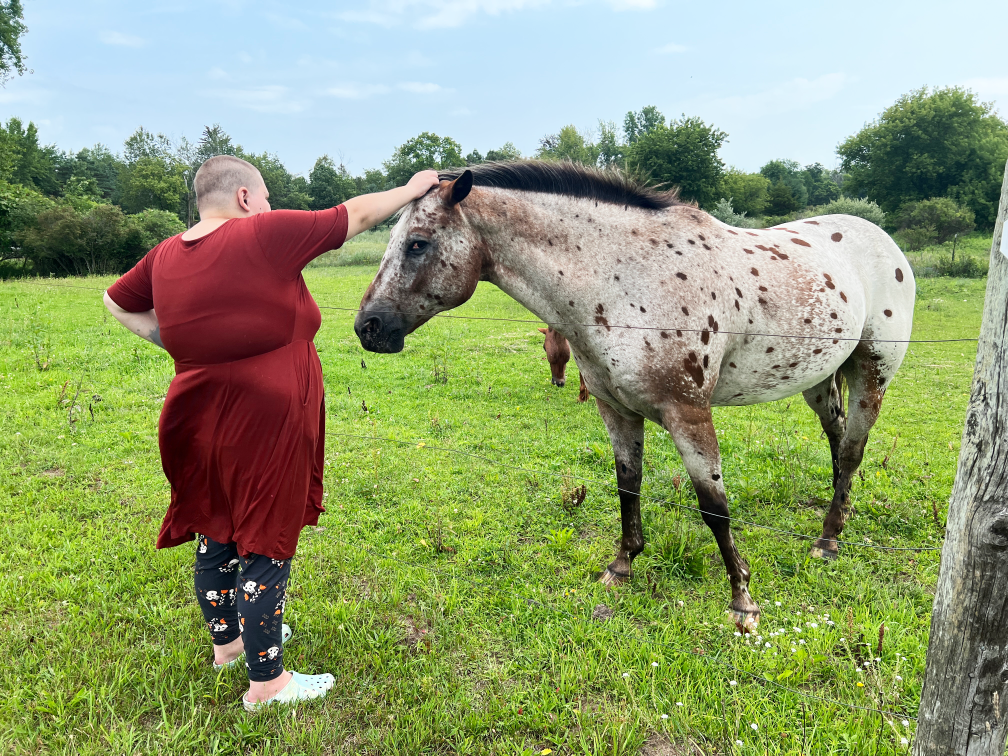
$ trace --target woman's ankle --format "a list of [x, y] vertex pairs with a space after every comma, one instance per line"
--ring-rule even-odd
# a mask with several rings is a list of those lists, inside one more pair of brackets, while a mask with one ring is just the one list
[[237, 639], [227, 644], [219, 645], [214, 644], [214, 663], [219, 665], [227, 663], [239, 657], [244, 650], [244, 644], [243, 639], [240, 635]]
[[276, 678], [266, 681], [250, 681], [250, 687], [248, 692], [245, 697], [250, 703], [254, 703], [272, 698], [288, 684], [292, 678], [292, 672], [284, 670], [281, 675]]

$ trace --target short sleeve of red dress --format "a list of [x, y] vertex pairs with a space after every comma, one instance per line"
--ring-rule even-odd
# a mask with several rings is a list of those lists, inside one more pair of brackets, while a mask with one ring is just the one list
[[154, 308], [152, 278], [152, 269], [153, 261], [158, 245], [144, 256], [133, 268], [117, 280], [108, 290], [109, 297], [120, 307], [128, 312], [146, 312]]
[[285, 210], [278, 210], [254, 216], [255, 232], [263, 253], [279, 277], [288, 280], [296, 278], [307, 264], [325, 252], [339, 248], [345, 241], [348, 229], [348, 213], [343, 204], [330, 209], [312, 212]]

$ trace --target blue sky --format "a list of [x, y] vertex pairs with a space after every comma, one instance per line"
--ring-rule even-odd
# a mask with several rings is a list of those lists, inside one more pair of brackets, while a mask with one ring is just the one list
[[596, 129], [599, 119], [622, 121], [625, 111], [653, 103], [667, 116], [696, 115], [729, 133], [722, 159], [745, 170], [755, 170], [769, 159], [784, 157], [835, 166], [835, 146], [908, 90], [925, 85], [968, 85], [1008, 116], [1008, 2], [955, 2], [674, 2], [670, 0], [369, 0], [285, 4], [234, 0], [108, 2], [26, 0], [24, 49], [33, 72], [9, 82], [0, 92], [0, 115], [36, 121], [43, 141], [74, 150], [100, 142], [119, 152], [124, 139], [140, 125], [177, 137], [197, 138], [204, 125], [217, 122], [248, 150], [276, 152], [294, 173], [307, 173], [321, 153], [343, 159], [353, 173], [377, 166], [402, 142], [425, 129], [457, 139], [465, 150], [487, 151], [511, 140], [526, 154], [534, 153], [540, 138], [571, 122], [580, 129]]

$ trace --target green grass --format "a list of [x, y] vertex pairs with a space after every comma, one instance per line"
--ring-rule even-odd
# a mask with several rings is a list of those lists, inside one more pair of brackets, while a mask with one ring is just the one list
[[[0, 284], [0, 561], [0, 626], [7, 641], [0, 676], [0, 752], [98, 754], [142, 753], [389, 754], [637, 753], [644, 743], [696, 744], [703, 753], [904, 753], [912, 725], [772, 687], [761, 680], [858, 705], [916, 712], [940, 554], [846, 547], [835, 564], [807, 560], [808, 543], [743, 524], [734, 532], [752, 568], [752, 593], [762, 606], [761, 649], [737, 636], [725, 613], [730, 591], [711, 536], [694, 513], [650, 500], [642, 507], [648, 548], [636, 561], [634, 581], [614, 592], [593, 583], [593, 574], [611, 560], [619, 526], [610, 443], [594, 406], [575, 403], [578, 381], [572, 361], [565, 390], [553, 388], [534, 324], [436, 319], [409, 338], [401, 355], [364, 354], [351, 328], [352, 313], [327, 310], [317, 340], [327, 388], [326, 515], [302, 534], [285, 616], [296, 632], [285, 654], [288, 668], [336, 674], [336, 690], [322, 702], [250, 717], [237, 704], [246, 684], [241, 671], [217, 674], [191, 583], [192, 545], [157, 552], [152, 548], [169, 497], [157, 451], [156, 422], [174, 368], [166, 354], [128, 333], [106, 315], [98, 292], [22, 281]], [[975, 355], [975, 344], [914, 344], [889, 391], [852, 495], [856, 512], [844, 536], [852, 541], [902, 547], [936, 547], [941, 541]], [[777, 528], [817, 534], [830, 490], [830, 459], [816, 419], [799, 397], [768, 405], [716, 410], [727, 492], [735, 516]], [[983, 280], [920, 279], [914, 337], [976, 336], [983, 304]], [[674, 448], [664, 431], [648, 426], [644, 494], [690, 505], [695, 501]], [[305, 274], [321, 305], [355, 307], [376, 269], [319, 265]], [[525, 317], [527, 312], [492, 286], [483, 284], [457, 315]], [[566, 475], [591, 479], [583, 505], [571, 507]], [[82, 279], [58, 283], [102, 288], [112, 279]], [[466, 450], [512, 467], [434, 450]], [[608, 622], [591, 618], [599, 604], [613, 612]]]

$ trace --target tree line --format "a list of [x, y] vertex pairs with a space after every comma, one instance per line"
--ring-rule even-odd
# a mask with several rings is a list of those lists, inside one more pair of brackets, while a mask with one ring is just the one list
[[[601, 120], [596, 130], [582, 131], [571, 125], [543, 137], [533, 157], [548, 160], [568, 160], [604, 169], [620, 169], [658, 187], [678, 187], [681, 196], [735, 226], [771, 225], [805, 215], [837, 211], [859, 215], [886, 227], [911, 250], [995, 222], [1002, 170], [1008, 155], [1008, 125], [972, 92], [956, 87], [909, 92], [837, 147], [838, 168], [783, 159], [771, 160], [754, 173], [727, 166], [718, 155], [729, 135], [695, 117], [666, 118], [654, 105], [626, 113], [622, 124]], [[327, 154], [318, 158], [307, 176], [292, 174], [276, 154], [247, 152], [217, 124], [206, 127], [197, 141], [174, 140], [141, 127], [126, 139], [119, 154], [100, 144], [73, 153], [40, 143], [35, 125], [13, 117], [0, 127], [0, 274], [73, 275], [119, 272], [129, 267], [157, 242], [185, 229], [198, 218], [192, 179], [202, 162], [213, 155], [234, 154], [258, 166], [275, 208], [306, 210], [329, 208], [357, 195], [401, 185], [416, 171], [523, 158], [511, 141], [484, 154], [475, 149], [466, 154], [456, 140], [426, 131], [398, 146], [381, 167], [355, 175]]]

